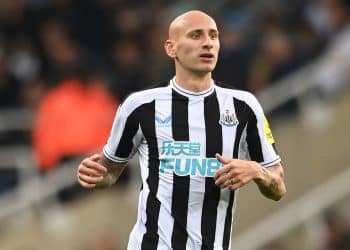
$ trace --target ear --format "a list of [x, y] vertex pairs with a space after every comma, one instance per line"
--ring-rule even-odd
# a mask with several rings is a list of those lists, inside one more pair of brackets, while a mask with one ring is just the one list
[[168, 40], [165, 41], [164, 46], [166, 53], [170, 58], [175, 58], [176, 56], [175, 50], [174, 46], [175, 48], [173, 41], [168, 39]]

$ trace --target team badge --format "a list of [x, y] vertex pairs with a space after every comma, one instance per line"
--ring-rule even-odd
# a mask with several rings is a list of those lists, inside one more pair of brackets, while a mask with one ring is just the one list
[[219, 124], [230, 127], [234, 126], [238, 124], [238, 120], [235, 115], [233, 111], [231, 110], [226, 109], [225, 111], [221, 113], [220, 118]]

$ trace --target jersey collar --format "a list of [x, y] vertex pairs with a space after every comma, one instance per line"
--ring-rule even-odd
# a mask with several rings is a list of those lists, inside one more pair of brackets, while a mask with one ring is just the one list
[[200, 96], [204, 97], [209, 95], [213, 93], [214, 91], [214, 82], [213, 80], [211, 86], [207, 89], [203, 91], [199, 92], [193, 92], [185, 89], [179, 86], [176, 82], [176, 80], [174, 76], [170, 81], [170, 85], [172, 89], [173, 89], [177, 92], [183, 95], [190, 97]]

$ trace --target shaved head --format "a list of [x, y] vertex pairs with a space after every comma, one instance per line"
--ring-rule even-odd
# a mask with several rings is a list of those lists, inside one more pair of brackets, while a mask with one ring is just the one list
[[176, 75], [177, 79], [184, 79], [185, 77], [207, 77], [207, 84], [210, 85], [211, 73], [214, 69], [217, 61], [220, 46], [219, 39], [219, 33], [214, 19], [204, 12], [196, 10], [191, 10], [175, 18], [171, 23], [169, 27], [169, 37], [164, 44], [165, 51], [170, 58], [174, 59]]
[[217, 28], [216, 27], [216, 24], [213, 18], [210, 17], [210, 16], [203, 12], [198, 10], [194, 10], [186, 12], [185, 13], [175, 18], [171, 23], [169, 27], [169, 39], [176, 39], [180, 33], [187, 31], [186, 30], [189, 26], [193, 26], [201, 24], [203, 22], [207, 22], [212, 23], [213, 27]]

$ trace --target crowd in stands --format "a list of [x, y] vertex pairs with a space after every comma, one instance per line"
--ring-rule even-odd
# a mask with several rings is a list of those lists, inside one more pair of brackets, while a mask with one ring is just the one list
[[1, 108], [12, 106], [36, 107], [42, 96], [50, 89], [58, 85], [65, 79], [72, 77], [97, 78], [108, 87], [116, 98], [124, 99], [130, 92], [161, 82], [167, 81], [173, 75], [172, 62], [164, 55], [162, 43], [167, 37], [167, 27], [172, 17], [188, 9], [197, 8], [205, 10], [217, 20], [220, 31], [221, 45], [221, 57], [214, 75], [216, 80], [226, 82], [237, 88], [245, 89], [255, 92], [261, 90], [302, 65], [319, 54], [334, 32], [331, 22], [327, 15], [327, 8], [331, 8], [329, 3], [323, 1], [285, 1], [281, 0], [265, 1], [211, 1], [175, 1], [167, 0], [157, 1], [153, 0], [143, 1], [103, 0], [99, 1], [89, 0], [2, 0], [0, 11], [0, 44]]

